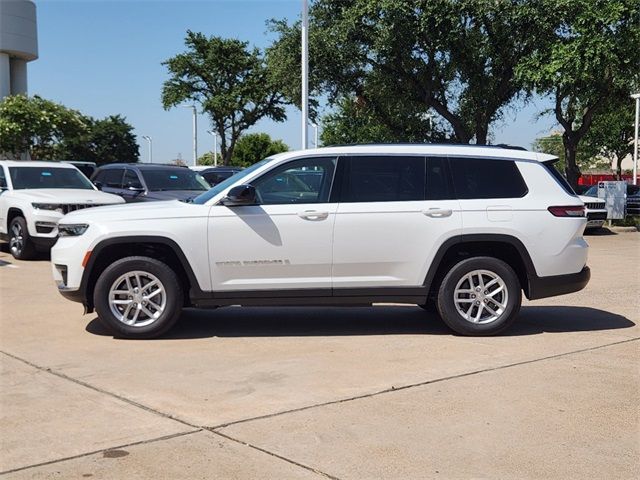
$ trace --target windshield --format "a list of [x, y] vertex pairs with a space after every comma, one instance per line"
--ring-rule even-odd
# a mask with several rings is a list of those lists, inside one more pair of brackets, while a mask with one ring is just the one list
[[228, 178], [206, 192], [194, 198], [192, 203], [203, 204], [239, 180], [245, 177], [272, 160], [273, 158], [269, 157], [252, 165]]
[[141, 169], [141, 172], [149, 191], [172, 191], [181, 190], [204, 191], [210, 187], [205, 180], [199, 175], [193, 171], [187, 168], [177, 168], [155, 169]]
[[14, 189], [81, 189], [94, 190], [93, 185], [84, 175], [74, 168], [46, 167], [9, 167], [10, 175]]

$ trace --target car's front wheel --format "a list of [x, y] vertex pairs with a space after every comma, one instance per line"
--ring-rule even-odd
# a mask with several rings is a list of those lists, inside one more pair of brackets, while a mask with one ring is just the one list
[[128, 338], [152, 338], [161, 335], [170, 329], [179, 318], [183, 304], [183, 291], [179, 278], [173, 270], [163, 262], [149, 257], [133, 256], [118, 260], [105, 269], [96, 282], [94, 293], [94, 305], [100, 319], [105, 326], [118, 336]]
[[457, 333], [464, 335], [479, 336], [494, 335], [508, 328], [514, 321], [520, 309], [522, 292], [519, 280], [513, 269], [502, 260], [491, 257], [474, 257], [459, 262], [448, 272], [440, 285], [437, 304], [440, 315], [446, 324]]
[[35, 248], [28, 231], [26, 220], [22, 217], [19, 216], [12, 219], [9, 229], [9, 248], [13, 257], [19, 260], [28, 260], [34, 258], [36, 253]]

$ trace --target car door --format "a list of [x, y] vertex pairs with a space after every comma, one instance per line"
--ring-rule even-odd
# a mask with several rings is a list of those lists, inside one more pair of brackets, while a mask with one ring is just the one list
[[341, 174], [339, 201], [334, 230], [332, 281], [335, 295], [345, 294], [348, 289], [371, 287], [418, 287], [423, 284], [429, 267], [440, 245], [448, 238], [459, 234], [462, 226], [459, 202], [453, 197], [447, 159], [434, 157], [381, 155], [377, 156], [355, 156], [346, 158]]
[[[292, 160], [278, 166], [251, 182], [256, 190], [259, 204], [251, 206], [232, 206], [216, 205], [211, 208], [209, 227], [209, 246], [212, 282], [215, 291], [228, 292], [270, 290], [269, 296], [288, 296], [292, 294], [291, 290], [305, 290], [307, 294], [330, 295], [331, 281], [331, 247], [334, 219], [337, 205], [329, 202], [331, 188], [336, 167], [336, 157], [314, 157]], [[312, 185], [305, 181], [305, 172], [311, 171], [323, 178]]]

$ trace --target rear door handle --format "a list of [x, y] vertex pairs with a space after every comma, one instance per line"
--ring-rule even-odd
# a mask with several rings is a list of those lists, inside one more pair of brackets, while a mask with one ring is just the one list
[[431, 208], [427, 210], [422, 210], [422, 213], [427, 216], [434, 218], [439, 218], [448, 217], [452, 215], [452, 210], [450, 209]]
[[328, 218], [329, 213], [327, 212], [321, 212], [313, 210], [308, 210], [306, 211], [298, 212], [298, 216], [303, 219], [313, 221], [323, 220], [327, 218]]

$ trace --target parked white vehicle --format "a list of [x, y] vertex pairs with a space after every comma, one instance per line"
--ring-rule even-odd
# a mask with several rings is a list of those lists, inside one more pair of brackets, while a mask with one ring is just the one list
[[54, 244], [58, 235], [57, 223], [68, 212], [101, 205], [110, 205], [124, 203], [123, 198], [98, 191], [88, 179], [74, 166], [68, 163], [29, 161], [0, 161], [0, 239], [9, 243], [10, 252], [16, 259], [28, 259], [33, 257], [37, 250], [46, 250]]
[[61, 294], [97, 312], [100, 319], [118, 336], [147, 339], [164, 333], [177, 321], [183, 306], [210, 307], [229, 305], [357, 305], [379, 303], [404, 303], [436, 308], [442, 318], [455, 332], [468, 335], [491, 335], [506, 329], [515, 319], [520, 307], [522, 290], [530, 300], [577, 291], [586, 286], [591, 273], [586, 265], [588, 246], [582, 236], [586, 225], [584, 206], [552, 164], [558, 159], [545, 154], [496, 147], [427, 145], [421, 146], [379, 145], [328, 148], [282, 153], [254, 164], [189, 202], [171, 201], [105, 208], [91, 212], [73, 212], [60, 221], [60, 237], [52, 252], [53, 275]]
[[608, 214], [605, 201], [601, 199], [587, 196], [580, 195], [579, 197], [585, 205], [585, 210], [587, 221], [586, 230], [595, 230], [602, 227], [607, 219]]

